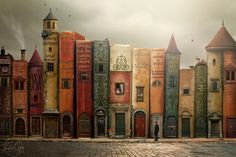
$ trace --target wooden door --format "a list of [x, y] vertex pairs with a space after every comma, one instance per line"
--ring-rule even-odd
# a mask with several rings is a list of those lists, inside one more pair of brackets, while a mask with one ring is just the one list
[[115, 134], [118, 135], [125, 135], [125, 113], [116, 113], [115, 116]]
[[168, 117], [166, 124], [166, 137], [174, 137], [172, 138], [177, 137], [176, 124], [176, 118], [174, 117]]
[[195, 137], [206, 137], [207, 135], [207, 129], [205, 128], [207, 128], [206, 124], [206, 120], [205, 120], [202, 118], [198, 118], [197, 120], [196, 118], [195, 129]]
[[23, 119], [22, 118], [18, 118], [16, 121], [15, 125], [16, 135], [25, 135], [25, 123]]
[[211, 123], [211, 137], [215, 137], [216, 138], [220, 137], [219, 124], [219, 120], [212, 120]]
[[40, 135], [40, 129], [41, 131], [40, 122], [40, 117], [32, 117], [32, 125], [31, 123], [32, 127], [31, 125], [32, 129], [32, 135]]
[[70, 136], [70, 135], [71, 127], [70, 129], [71, 125], [71, 121], [69, 116], [67, 115], [66, 114], [63, 118], [63, 136]]
[[146, 120], [146, 117], [144, 112], [140, 111], [139, 111], [137, 112], [136, 112], [134, 117], [135, 121], [134, 124], [135, 122], [134, 126], [135, 124], [134, 136], [137, 137], [145, 137]]
[[190, 118], [182, 118], [182, 137], [190, 137]]
[[53, 138], [58, 137], [58, 124], [57, 126], [58, 121], [57, 117], [47, 117], [45, 123], [45, 136], [48, 137]]
[[105, 115], [97, 115], [97, 136], [105, 136]]
[[91, 135], [91, 124], [90, 119], [88, 113], [82, 113], [79, 118], [79, 136], [82, 137], [90, 137]]
[[226, 127], [227, 133], [226, 131], [227, 134], [225, 135], [229, 138], [236, 138], [236, 118], [227, 118], [226, 123], [227, 126]]

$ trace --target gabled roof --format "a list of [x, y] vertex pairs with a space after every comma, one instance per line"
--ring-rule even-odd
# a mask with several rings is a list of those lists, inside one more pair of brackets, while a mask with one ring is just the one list
[[44, 21], [47, 20], [57, 20], [52, 13], [51, 8], [50, 9], [50, 10], [48, 14], [44, 19]]
[[34, 52], [29, 62], [29, 64], [42, 64], [43, 66], [43, 63], [40, 56], [38, 51], [36, 47], [34, 51]]
[[211, 41], [206, 47], [207, 50], [212, 49], [224, 49], [231, 48], [236, 49], [236, 44], [234, 40], [230, 34], [227, 30], [224, 25], [224, 23], [222, 23], [222, 25], [220, 29], [218, 31], [214, 37]]
[[168, 47], [166, 51], [166, 53], [179, 53], [180, 55], [180, 52], [177, 47], [176, 44], [176, 42], [173, 34], [172, 34]]

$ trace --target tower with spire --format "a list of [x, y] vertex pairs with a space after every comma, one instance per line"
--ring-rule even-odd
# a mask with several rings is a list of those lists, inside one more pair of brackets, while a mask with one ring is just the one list
[[44, 104], [43, 115], [44, 113], [43, 120], [43, 133], [44, 137], [57, 137], [59, 136], [58, 125], [59, 117], [58, 119], [59, 114], [58, 99], [59, 101], [58, 92], [58, 59], [59, 53], [58, 49], [59, 45], [58, 43], [59, 38], [59, 34], [57, 30], [57, 23], [58, 21], [54, 16], [51, 10], [51, 8], [48, 14], [44, 19], [43, 22], [43, 29], [42, 33], [43, 43], [43, 52], [44, 58], [43, 67], [43, 71], [44, 87], [43, 85], [44, 93]]
[[222, 25], [214, 37], [211, 41], [206, 47], [207, 59], [207, 64], [208, 68], [207, 72], [208, 76], [208, 89], [207, 93], [208, 97], [207, 111], [208, 121], [208, 137], [236, 137], [236, 86], [236, 44], [234, 40], [224, 25], [224, 23], [222, 20]]
[[30, 89], [29, 96], [29, 118], [30, 124], [29, 135], [32, 136], [42, 136], [42, 122], [43, 102], [43, 63], [40, 56], [37, 48], [35, 48], [32, 57], [29, 62], [28, 66], [29, 74], [29, 91]]
[[165, 53], [165, 96], [164, 119], [164, 137], [174, 138], [177, 137], [178, 116], [179, 98], [179, 84], [180, 64], [180, 54], [181, 54], [176, 45], [176, 43], [173, 33], [172, 35], [169, 44], [169, 45]]

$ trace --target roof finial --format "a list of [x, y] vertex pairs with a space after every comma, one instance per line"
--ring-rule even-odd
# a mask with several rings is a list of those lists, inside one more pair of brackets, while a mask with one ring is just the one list
[[224, 19], [222, 19], [222, 26], [224, 26]]

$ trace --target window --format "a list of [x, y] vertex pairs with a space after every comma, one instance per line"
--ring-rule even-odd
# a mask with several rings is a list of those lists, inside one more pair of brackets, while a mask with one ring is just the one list
[[38, 95], [34, 95], [34, 102], [37, 103], [38, 101]]
[[14, 84], [15, 90], [24, 90], [24, 81], [15, 81]]
[[47, 29], [50, 29], [51, 28], [51, 24], [49, 20], [47, 23]]
[[115, 83], [115, 94], [118, 95], [123, 95], [124, 93], [124, 83]]
[[53, 72], [54, 70], [54, 64], [52, 63], [47, 63], [48, 71], [49, 72]]
[[219, 90], [219, 81], [213, 80], [211, 82], [211, 92], [218, 92]]
[[226, 81], [234, 81], [235, 79], [235, 71], [226, 71]]
[[169, 81], [169, 86], [172, 87], [176, 87], [177, 83], [176, 77], [172, 76], [170, 76]]
[[185, 96], [190, 95], [190, 89], [188, 88], [184, 88], [183, 91], [182, 95], [187, 95]]
[[216, 60], [214, 58], [213, 60], [213, 66], [217, 65], [216, 64]]
[[49, 52], [52, 52], [52, 47], [49, 47]]
[[89, 80], [88, 79], [88, 73], [85, 72], [80, 74], [80, 80], [83, 81]]
[[1, 69], [2, 73], [8, 73], [8, 71], [9, 67], [5, 65], [6, 66], [2, 66]]
[[99, 64], [99, 65], [98, 69], [99, 67], [98, 71], [100, 72], [104, 72], [104, 68], [102, 64]]
[[143, 102], [144, 100], [144, 87], [136, 87], [137, 95], [137, 102]]
[[7, 78], [2, 77], [0, 81], [1, 81], [1, 87], [9, 87], [9, 79]]
[[69, 89], [70, 87], [70, 79], [62, 79], [62, 89]]
[[55, 22], [53, 22], [52, 25], [52, 29], [55, 29]]
[[152, 86], [157, 86], [155, 87], [161, 86], [161, 81], [160, 80], [156, 80], [152, 82]]

